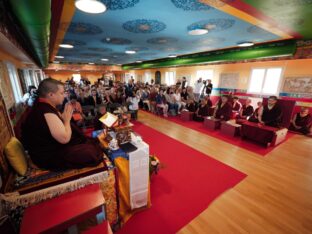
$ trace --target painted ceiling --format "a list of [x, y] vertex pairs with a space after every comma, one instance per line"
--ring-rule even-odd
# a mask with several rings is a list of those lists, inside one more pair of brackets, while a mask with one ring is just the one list
[[[287, 13], [302, 11], [306, 14], [311, 14], [312, 0], [265, 0], [261, 1], [251, 0], [166, 0], [101, 0], [107, 7], [107, 11], [100, 14], [89, 14], [76, 9], [70, 22], [60, 22], [59, 30], [65, 30], [65, 36], [58, 42], [75, 45], [73, 49], [56, 48], [58, 56], [65, 56], [58, 61], [74, 63], [119, 64], [127, 64], [139, 60], [143, 61], [169, 57], [169, 55], [181, 55], [222, 49], [237, 46], [238, 42], [249, 41], [259, 43], [290, 38], [294, 36], [300, 37], [311, 32], [305, 29], [312, 21], [300, 19], [301, 14], [291, 15], [285, 15], [276, 9], [289, 12]], [[208, 34], [197, 36], [190, 36], [187, 31], [199, 28], [205, 28], [209, 30]], [[136, 54], [125, 54], [125, 50], [135, 50]], [[109, 61], [101, 61], [102, 57]]]

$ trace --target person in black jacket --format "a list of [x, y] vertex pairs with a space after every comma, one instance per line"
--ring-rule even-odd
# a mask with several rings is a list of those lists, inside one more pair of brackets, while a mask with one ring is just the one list
[[270, 96], [268, 100], [268, 104], [263, 106], [262, 110], [260, 110], [259, 119], [259, 123], [269, 126], [275, 127], [279, 127], [281, 123], [282, 119], [282, 111], [280, 107], [277, 103], [277, 99], [278, 100], [276, 96]]
[[88, 98], [88, 104], [94, 106], [98, 105], [102, 103], [101, 101], [101, 97], [100, 97], [95, 89], [94, 88], [91, 92], [91, 94]]

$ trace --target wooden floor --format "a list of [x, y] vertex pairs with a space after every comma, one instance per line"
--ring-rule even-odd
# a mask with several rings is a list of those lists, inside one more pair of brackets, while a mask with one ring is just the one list
[[245, 179], [233, 188], [225, 192], [219, 197], [203, 212], [178, 232], [179, 234], [200, 233], [306, 233], [312, 233], [312, 138], [297, 135], [291, 138], [264, 157], [217, 139], [166, 120], [145, 112], [139, 112], [139, 119], [142, 123], [194, 148], [211, 157], [240, 171], [248, 175]]

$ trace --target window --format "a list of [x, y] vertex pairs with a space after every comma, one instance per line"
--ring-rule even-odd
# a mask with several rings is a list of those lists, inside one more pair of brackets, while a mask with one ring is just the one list
[[167, 85], [174, 85], [175, 83], [175, 72], [165, 72], [165, 81]]
[[281, 78], [282, 70], [282, 68], [270, 68], [266, 69], [262, 68], [255, 68], [257, 69], [252, 69], [251, 75], [249, 83], [248, 93], [265, 94], [270, 95], [274, 95], [278, 93], [279, 86]]
[[135, 80], [136, 79], [135, 74], [131, 73], [125, 73], [125, 82], [128, 83], [130, 79], [134, 79]]
[[212, 80], [213, 78], [213, 70], [209, 69], [211, 70], [198, 70], [197, 73], [196, 78], [197, 76], [197, 80], [200, 78], [202, 78], [202, 80], [208, 80], [208, 79]]
[[73, 79], [77, 84], [80, 83], [81, 78], [81, 74], [73, 74], [72, 77], [73, 75]]
[[144, 83], [148, 82], [150, 85], [152, 77], [152, 76], [151, 72], [145, 72], [145, 74]]
[[14, 65], [10, 63], [7, 63], [7, 67], [10, 80], [11, 85], [12, 85], [14, 96], [16, 102], [20, 102], [22, 99], [22, 95], [21, 86], [20, 86], [17, 74], [17, 72]]

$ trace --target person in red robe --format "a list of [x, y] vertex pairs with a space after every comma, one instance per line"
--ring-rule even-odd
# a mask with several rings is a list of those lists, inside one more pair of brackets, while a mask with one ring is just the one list
[[201, 103], [195, 113], [193, 118], [194, 120], [199, 122], [203, 122], [205, 117], [207, 117], [209, 114], [209, 104], [208, 106], [207, 101], [205, 98], [201, 100]]
[[22, 141], [26, 149], [29, 153], [31, 159], [34, 164], [41, 168], [52, 170], [58, 170], [70, 168], [80, 168], [97, 165], [103, 161], [103, 153], [99, 145], [91, 140], [86, 138], [75, 124], [71, 124], [71, 120], [73, 112], [73, 108], [70, 104], [66, 106], [62, 114], [57, 110], [56, 106], [62, 104], [64, 99], [64, 88], [61, 82], [48, 77], [39, 83], [38, 92], [39, 98], [35, 103], [25, 121], [22, 125]]
[[228, 101], [228, 97], [227, 95], [223, 95], [221, 98], [221, 102], [218, 103], [216, 107], [215, 113], [214, 114], [214, 118], [219, 119], [222, 121], [227, 121], [231, 119], [232, 113], [232, 106]]
[[268, 104], [263, 106], [261, 110], [260, 108], [259, 120], [259, 123], [265, 125], [273, 127], [279, 127], [281, 123], [282, 117], [282, 111], [280, 107], [277, 103], [278, 100], [276, 96], [270, 96], [268, 99]]
[[312, 117], [310, 113], [309, 112], [309, 108], [305, 107], [302, 107], [300, 112], [295, 115], [292, 120], [290, 125], [289, 130], [301, 133], [305, 135], [309, 135], [312, 136]]
[[251, 104], [251, 100], [249, 99], [247, 99], [246, 102], [241, 109], [238, 116], [235, 118], [240, 119], [247, 119], [254, 113], [254, 109], [252, 105]]

